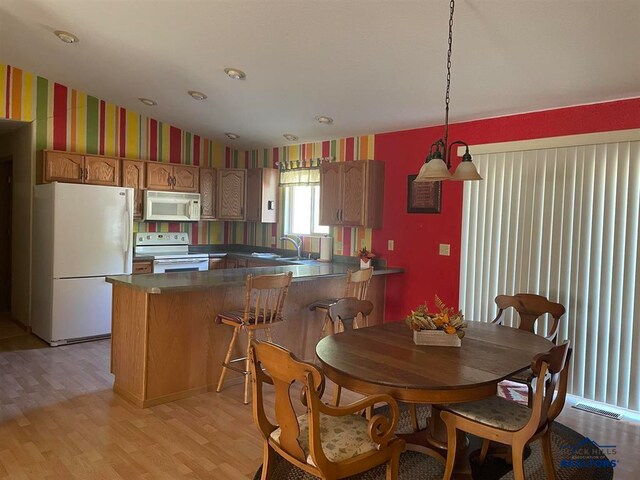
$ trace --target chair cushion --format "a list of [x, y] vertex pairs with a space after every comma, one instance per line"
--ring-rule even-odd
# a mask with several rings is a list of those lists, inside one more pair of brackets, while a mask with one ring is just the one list
[[[331, 416], [320, 413], [320, 426], [321, 444], [325, 455], [330, 462], [338, 462], [350, 459], [364, 453], [378, 449], [377, 444], [372, 441], [367, 432], [368, 420], [360, 415]], [[307, 464], [315, 465], [311, 457], [309, 447], [308, 416], [305, 414], [298, 417], [298, 421], [300, 429], [299, 442], [307, 457]], [[282, 430], [278, 428], [271, 433], [271, 439], [278, 444]]]
[[[255, 309], [251, 309], [249, 313], [249, 319], [248, 323], [244, 321], [244, 310], [236, 310], [223, 312], [218, 314], [215, 319], [215, 323], [222, 323], [224, 320], [241, 325], [251, 325], [256, 323]], [[279, 321], [282, 321], [282, 318], [274, 319], [272, 323]], [[263, 320], [263, 316], [259, 316], [258, 318], [261, 323]]]
[[309, 310], [322, 309], [328, 310], [330, 306], [336, 303], [340, 299], [336, 298], [330, 298], [326, 299], [323, 299], [315, 301], [313, 303], [308, 306]]
[[527, 368], [527, 369], [523, 371], [508, 377], [507, 380], [523, 384], [529, 384], [533, 376], [533, 372], [531, 368]]
[[467, 419], [486, 425], [508, 431], [517, 431], [524, 427], [530, 418], [531, 410], [525, 406], [498, 396], [495, 396], [476, 401], [464, 403], [442, 405], [441, 408]]

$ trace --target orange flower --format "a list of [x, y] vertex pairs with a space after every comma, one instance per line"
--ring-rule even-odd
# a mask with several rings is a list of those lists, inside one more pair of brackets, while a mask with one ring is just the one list
[[452, 326], [448, 325], [447, 325], [445, 329], [445, 332], [448, 334], [455, 334], [456, 332], [456, 328]]

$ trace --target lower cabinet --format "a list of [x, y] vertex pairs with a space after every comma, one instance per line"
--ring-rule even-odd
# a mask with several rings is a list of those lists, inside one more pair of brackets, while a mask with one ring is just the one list
[[132, 274], [148, 274], [153, 273], [153, 261], [133, 261]]
[[209, 261], [209, 270], [222, 269], [228, 268], [226, 265], [226, 258], [222, 257], [223, 258], [210, 258]]

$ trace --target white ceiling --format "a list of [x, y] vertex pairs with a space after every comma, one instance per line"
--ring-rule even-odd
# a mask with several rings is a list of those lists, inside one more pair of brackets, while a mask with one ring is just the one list
[[[448, 0], [4, 0], [0, 1], [0, 60], [193, 132], [237, 147], [262, 147], [287, 144], [282, 133], [298, 134], [301, 142], [443, 124]], [[578, 104], [640, 96], [640, 0], [458, 0], [455, 16], [451, 122]], [[50, 32], [57, 29], [71, 31], [81, 39], [79, 44], [65, 45]], [[224, 74], [224, 67], [237, 67], [247, 72], [247, 80], [233, 81]], [[191, 89], [205, 92], [209, 99], [197, 103], [185, 93]], [[313, 118], [324, 114], [336, 119], [333, 125], [319, 125]], [[137, 97], [155, 98], [159, 106], [147, 108], [138, 102]], [[223, 132], [236, 132], [242, 138], [229, 142]]]

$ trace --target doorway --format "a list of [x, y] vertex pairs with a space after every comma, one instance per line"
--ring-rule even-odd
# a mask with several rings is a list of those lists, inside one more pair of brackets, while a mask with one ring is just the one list
[[12, 156], [0, 158], [0, 312], [11, 312], [11, 280], [12, 234], [11, 230], [12, 220]]

